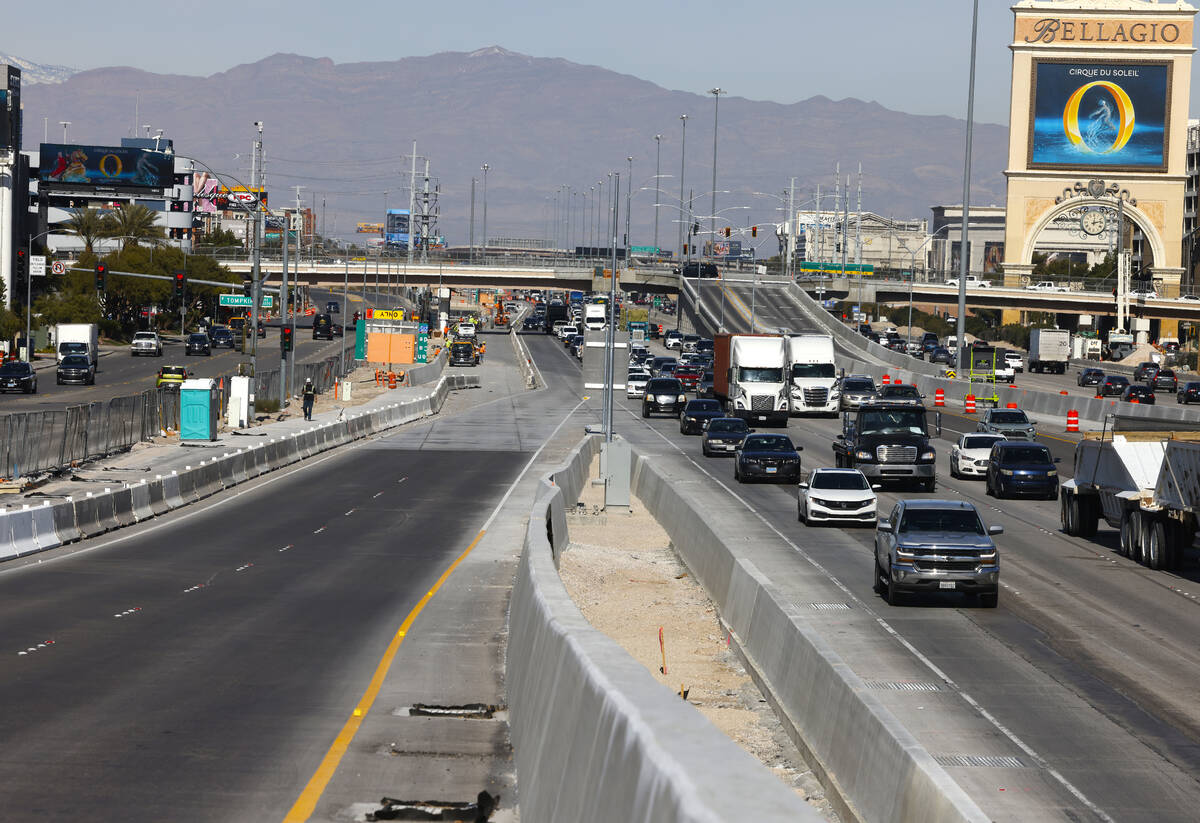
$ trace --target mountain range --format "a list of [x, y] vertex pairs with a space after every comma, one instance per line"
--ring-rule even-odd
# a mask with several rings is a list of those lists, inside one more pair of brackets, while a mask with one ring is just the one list
[[[124, 66], [81, 71], [31, 64], [24, 93], [24, 148], [35, 150], [44, 134], [57, 143], [59, 121], [70, 121], [70, 142], [107, 146], [150, 125], [173, 140], [176, 151], [247, 183], [255, 121], [262, 121], [271, 205], [294, 202], [298, 185], [302, 200], [314, 206], [329, 235], [349, 235], [357, 221], [380, 221], [385, 207], [407, 206], [412, 141], [441, 186], [441, 229], [451, 244], [467, 243], [471, 177], [477, 178], [476, 241], [482, 236], [482, 164], [487, 163], [488, 237], [547, 237], [562, 185], [586, 193], [575, 197], [572, 242], [594, 239], [594, 189], [612, 192], [608, 172], [619, 172], [625, 189], [630, 154], [634, 157], [633, 244], [653, 242], [656, 133], [661, 135], [659, 246], [675, 248], [679, 213], [681, 114], [687, 114], [684, 189], [695, 193], [695, 214], [711, 213], [714, 96], [670, 89], [604, 68], [518, 54], [499, 46], [390, 61], [336, 64], [328, 59], [281, 53], [207, 77], [152, 73]], [[730, 95], [718, 101], [717, 190], [717, 224], [741, 226], [781, 221], [783, 201], [755, 193], [781, 194], [795, 176], [799, 208], [822, 186], [823, 206], [831, 209], [835, 163], [845, 175], [862, 165], [862, 209], [899, 218], [928, 218], [931, 205], [960, 202], [964, 121], [949, 117], [911, 115], [857, 99], [832, 100], [818, 94], [789, 105]], [[976, 124], [972, 203], [1003, 203], [1007, 126]], [[767, 230], [758, 232], [761, 254], [775, 253]], [[795, 83], [803, 90], [807, 80], [798, 72]], [[587, 239], [580, 237], [585, 214]]]

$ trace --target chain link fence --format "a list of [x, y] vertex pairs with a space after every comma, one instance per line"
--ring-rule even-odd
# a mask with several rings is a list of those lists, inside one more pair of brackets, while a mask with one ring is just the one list
[[[83, 461], [101, 458], [169, 431], [179, 431], [180, 395], [178, 390], [162, 388], [57, 410], [14, 413], [0, 416], [0, 456], [4, 459], [0, 477], [16, 477], [63, 468]], [[340, 355], [312, 362], [295, 364], [293, 391], [299, 392], [306, 379], [312, 379], [318, 393], [329, 391], [342, 373]], [[254, 387], [256, 402], [280, 404], [280, 371], [259, 371]], [[220, 408], [225, 409], [233, 373], [216, 376]], [[350, 359], [346, 367], [353, 370], [354, 362]]]

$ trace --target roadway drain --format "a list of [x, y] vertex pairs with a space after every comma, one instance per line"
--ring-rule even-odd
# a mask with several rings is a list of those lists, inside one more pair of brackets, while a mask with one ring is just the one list
[[442, 706], [418, 703], [409, 707], [396, 710], [394, 714], [399, 716], [422, 717], [444, 717], [479, 720], [505, 719], [507, 715], [505, 707], [490, 704], [474, 703], [460, 705]]
[[952, 755], [935, 755], [935, 761], [944, 767], [982, 767], [1005, 768], [1027, 768], [1026, 764], [1019, 758], [1006, 756]]
[[941, 690], [939, 684], [931, 682], [911, 681], [888, 681], [868, 680], [863, 683], [868, 689], [877, 690], [907, 691], [916, 692], [936, 692]]
[[812, 603], [809, 604], [812, 609], [822, 611], [847, 610], [851, 607], [847, 603]]
[[424, 821], [473, 821], [473, 823], [486, 823], [498, 805], [500, 796], [493, 796], [485, 790], [480, 792], [475, 802], [437, 801], [406, 801], [385, 797], [380, 800], [381, 808], [366, 815], [366, 821], [391, 820]]

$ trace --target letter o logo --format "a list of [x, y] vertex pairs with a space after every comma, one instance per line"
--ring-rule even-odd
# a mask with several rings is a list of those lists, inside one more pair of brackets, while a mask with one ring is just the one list
[[[121, 159], [117, 156], [113, 154], [106, 154], [101, 158], [98, 166], [101, 173], [106, 177], [118, 177], [122, 174], [123, 165]], [[111, 165], [115, 166], [115, 170], [110, 170], [110, 160], [113, 161]]]
[[[1072, 144], [1090, 152], [1107, 154], [1118, 151], [1126, 145], [1131, 137], [1135, 123], [1135, 114], [1132, 101], [1122, 87], [1108, 81], [1093, 81], [1082, 86], [1075, 91], [1068, 100], [1063, 112], [1063, 125], [1065, 133]], [[1116, 136], [1109, 147], [1098, 152], [1085, 142], [1079, 128], [1079, 107], [1086, 92], [1096, 87], [1103, 88], [1112, 96], [1120, 119]]]

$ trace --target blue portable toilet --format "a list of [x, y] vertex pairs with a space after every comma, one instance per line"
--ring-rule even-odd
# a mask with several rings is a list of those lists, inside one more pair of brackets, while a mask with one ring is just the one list
[[215, 381], [211, 379], [189, 379], [182, 382], [180, 389], [180, 431], [182, 440], [216, 440], [220, 410]]

